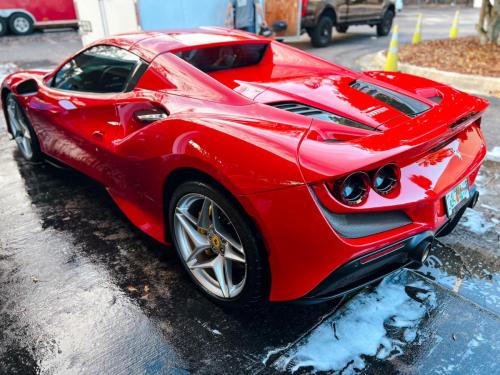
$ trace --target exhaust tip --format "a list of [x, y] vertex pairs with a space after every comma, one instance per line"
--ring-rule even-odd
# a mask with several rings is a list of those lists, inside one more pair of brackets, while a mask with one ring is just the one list
[[432, 248], [433, 240], [434, 242], [434, 237], [427, 237], [427, 238], [423, 240], [416, 246], [415, 250], [414, 261], [419, 268], [426, 260], [429, 256]]
[[421, 262], [424, 263], [430, 254], [430, 253], [432, 246], [432, 242], [428, 242], [423, 248]]

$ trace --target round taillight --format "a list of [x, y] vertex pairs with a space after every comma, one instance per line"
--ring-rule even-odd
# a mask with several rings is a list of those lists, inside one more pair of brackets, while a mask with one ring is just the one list
[[382, 195], [386, 195], [393, 191], [397, 187], [399, 183], [399, 171], [394, 164], [389, 164], [384, 166], [377, 170], [373, 176], [372, 185], [374, 190], [378, 193]]
[[369, 181], [368, 177], [365, 173], [361, 172], [357, 172], [350, 175], [344, 179], [339, 182], [336, 187], [336, 195], [338, 199], [342, 202], [347, 205], [358, 205], [362, 203], [367, 197], [369, 186]]

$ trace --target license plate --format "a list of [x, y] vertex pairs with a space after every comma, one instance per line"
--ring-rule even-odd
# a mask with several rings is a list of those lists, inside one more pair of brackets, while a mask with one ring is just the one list
[[445, 199], [445, 203], [448, 217], [453, 216], [456, 210], [460, 208], [464, 202], [468, 200], [470, 196], [469, 188], [467, 178], [454, 188], [448, 193], [446, 194]]

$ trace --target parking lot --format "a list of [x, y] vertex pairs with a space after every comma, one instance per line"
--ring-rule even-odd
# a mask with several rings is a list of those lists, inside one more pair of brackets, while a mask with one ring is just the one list
[[[500, 366], [500, 203], [498, 195], [500, 168], [498, 120], [500, 105], [499, 98], [488, 98], [492, 102], [482, 124], [487, 140], [489, 152], [477, 184], [482, 197], [475, 210], [470, 210], [452, 235], [437, 242], [425, 266], [416, 271], [403, 270], [388, 277], [379, 285], [350, 296], [339, 306], [334, 303], [314, 305], [276, 304], [252, 311], [225, 311], [209, 302], [196, 290], [183, 270], [174, 250], [163, 246], [146, 236], [128, 222], [101, 186], [74, 171], [25, 162], [6, 133], [3, 116], [0, 123], [0, 374], [75, 373], [98, 374], [142, 373], [151, 374], [250, 374], [335, 372], [450, 374], [495, 374]], [[69, 32], [37, 33], [28, 37], [7, 37], [0, 40], [0, 77], [18, 68], [51, 68], [82, 46], [77, 33]], [[365, 54], [385, 49], [389, 38], [375, 38], [373, 28], [359, 27], [344, 35], [335, 35], [331, 47], [313, 50], [305, 39], [295, 45], [322, 57], [356, 69], [356, 60]], [[446, 37], [447, 30], [440, 23], [451, 24], [452, 12], [429, 8], [423, 37]], [[409, 8], [399, 18], [402, 44], [410, 40], [417, 12]], [[473, 34], [477, 10], [468, 9], [462, 12], [461, 34]]]

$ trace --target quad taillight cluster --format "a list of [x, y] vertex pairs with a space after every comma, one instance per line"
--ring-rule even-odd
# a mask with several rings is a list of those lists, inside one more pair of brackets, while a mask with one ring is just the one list
[[395, 192], [399, 188], [400, 178], [400, 172], [398, 167], [394, 164], [388, 164], [376, 170], [368, 173], [360, 171], [352, 173], [346, 177], [327, 184], [328, 188], [337, 200], [344, 204], [351, 206], [356, 206], [361, 204], [367, 199], [370, 188], [379, 194], [385, 196]]

